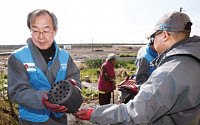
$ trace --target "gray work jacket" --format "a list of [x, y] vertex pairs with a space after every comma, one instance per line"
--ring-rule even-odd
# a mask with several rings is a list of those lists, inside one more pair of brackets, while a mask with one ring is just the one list
[[[48, 92], [44, 89], [36, 90], [31, 84], [29, 80], [29, 76], [23, 63], [21, 62], [12, 54], [9, 58], [8, 63], [8, 91], [11, 99], [20, 105], [33, 109], [46, 109], [46, 108], [42, 103], [42, 95], [46, 92]], [[36, 66], [40, 68], [40, 69], [45, 75], [48, 80], [51, 85], [51, 87], [54, 83], [56, 79], [57, 73], [60, 67], [59, 57], [56, 57], [55, 61], [53, 61], [50, 67], [48, 67], [40, 52], [37, 48], [33, 43], [31, 39], [28, 39], [27, 42], [31, 49], [32, 55], [34, 59]], [[80, 75], [80, 71], [72, 59], [69, 55], [69, 60], [67, 66], [66, 80], [67, 79], [71, 78], [76, 81], [78, 86], [81, 87]]]
[[136, 124], [163, 125], [187, 125], [192, 124], [196, 125], [199, 123], [200, 109], [200, 37], [194, 35], [193, 37], [180, 41], [164, 52], [160, 55], [155, 63], [157, 67], [146, 82], [140, 86], [140, 90], [133, 100], [131, 100], [126, 104], [121, 104], [119, 105], [113, 104], [102, 106], [97, 107], [91, 115], [90, 121], [95, 123], [102, 124], [123, 124], [132, 125]]

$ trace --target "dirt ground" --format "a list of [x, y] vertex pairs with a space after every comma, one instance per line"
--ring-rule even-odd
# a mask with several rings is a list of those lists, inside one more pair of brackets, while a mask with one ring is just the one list
[[[130, 54], [136, 54], [138, 49], [139, 48], [133, 48], [135, 49], [125, 47], [121, 48], [93, 48], [95, 49], [87, 48], [89, 49], [83, 48], [67, 50], [71, 55], [74, 60], [78, 63], [80, 60], [80, 62], [88, 59], [107, 58], [108, 55], [112, 53], [119, 54], [123, 53]], [[68, 124], [71, 125], [97, 125], [85, 120], [80, 120], [76, 119], [73, 115], [69, 114], [67, 114], [68, 116]], [[81, 109], [89, 108], [90, 107], [94, 107], [98, 105], [99, 105], [98, 100], [98, 98], [90, 100], [88, 100], [83, 103], [80, 108]], [[97, 91], [97, 83], [92, 83], [82, 82], [82, 85], [84, 85], [90, 88], [96, 89]], [[117, 89], [115, 92], [114, 90], [114, 104], [119, 104], [118, 93]], [[133, 59], [132, 57], [130, 58], [124, 58], [125, 60], [129, 60]], [[111, 103], [113, 103], [113, 97], [111, 100]]]
[[[88, 121], [84, 120], [79, 120], [75, 118], [72, 114], [67, 114], [68, 118], [68, 125], [97, 125], [95, 124], [94, 124]], [[93, 107], [99, 106], [98, 97], [96, 97], [96, 98], [88, 100], [84, 100], [84, 101], [81, 106], [80, 109], [91, 108], [95, 108]], [[113, 100], [114, 102], [114, 104], [118, 104], [120, 103], [118, 98], [119, 94], [117, 90], [115, 90], [114, 92], [114, 101], [113, 99], [113, 94], [112, 92], [111, 104], [113, 104]], [[94, 90], [97, 90], [97, 83], [92, 83], [82, 82], [83, 88], [84, 86], [90, 88]]]

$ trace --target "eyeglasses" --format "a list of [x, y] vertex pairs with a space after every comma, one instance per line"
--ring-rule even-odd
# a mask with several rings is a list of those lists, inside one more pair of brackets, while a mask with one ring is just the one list
[[42, 31], [42, 32], [35, 30], [31, 30], [31, 33], [36, 36], [39, 36], [40, 34], [40, 33], [45, 36], [48, 36], [52, 33], [54, 32], [52, 31], [53, 32], [49, 31]]
[[150, 39], [150, 44], [154, 45], [152, 44], [154, 44], [154, 40], [156, 36], [162, 33], [163, 31], [160, 32], [156, 34], [154, 34], [150, 37], [149, 41]]
[[155, 37], [163, 32], [162, 30], [161, 32], [160, 32], [151, 36], [155, 39]]

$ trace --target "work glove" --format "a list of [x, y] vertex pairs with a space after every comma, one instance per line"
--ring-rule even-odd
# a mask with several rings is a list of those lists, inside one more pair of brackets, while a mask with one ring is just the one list
[[49, 102], [47, 93], [45, 92], [42, 96], [42, 102], [45, 106], [46, 108], [52, 111], [60, 113], [64, 113], [69, 109], [64, 106], [61, 106], [57, 104], [53, 104]]
[[121, 91], [127, 92], [128, 94], [135, 95], [138, 93], [138, 89], [137, 89], [136, 85], [123, 85], [121, 86], [120, 86], [118, 90]]
[[83, 109], [78, 111], [77, 113], [73, 113], [73, 115], [77, 118], [81, 120], [89, 120], [92, 112], [94, 111], [94, 108], [86, 108], [88, 109]]
[[128, 104], [129, 100], [133, 99], [138, 92], [138, 90], [136, 86], [135, 87], [135, 83], [134, 85], [123, 85], [119, 86], [119, 89], [118, 90], [123, 92], [124, 94], [125, 95], [121, 97], [121, 102], [126, 104], [127, 102]]
[[77, 86], [77, 82], [73, 79], [69, 78], [71, 79], [66, 79], [71, 82], [75, 88], [76, 88], [81, 92], [83, 91]]
[[125, 78], [124, 81], [123, 81], [118, 85], [119, 89], [117, 90], [122, 91], [124, 91], [129, 93], [130, 94], [134, 94], [135, 96], [138, 92], [138, 90], [136, 86], [137, 84], [135, 80], [136, 79], [129, 79], [129, 76]]

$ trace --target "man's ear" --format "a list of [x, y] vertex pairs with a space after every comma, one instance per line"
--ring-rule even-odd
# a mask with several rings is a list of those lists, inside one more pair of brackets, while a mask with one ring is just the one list
[[164, 40], [162, 41], [166, 42], [169, 38], [169, 35], [167, 31], [163, 31], [164, 35], [163, 38], [164, 36]]
[[58, 28], [56, 28], [53, 33], [54, 37], [57, 33]]

